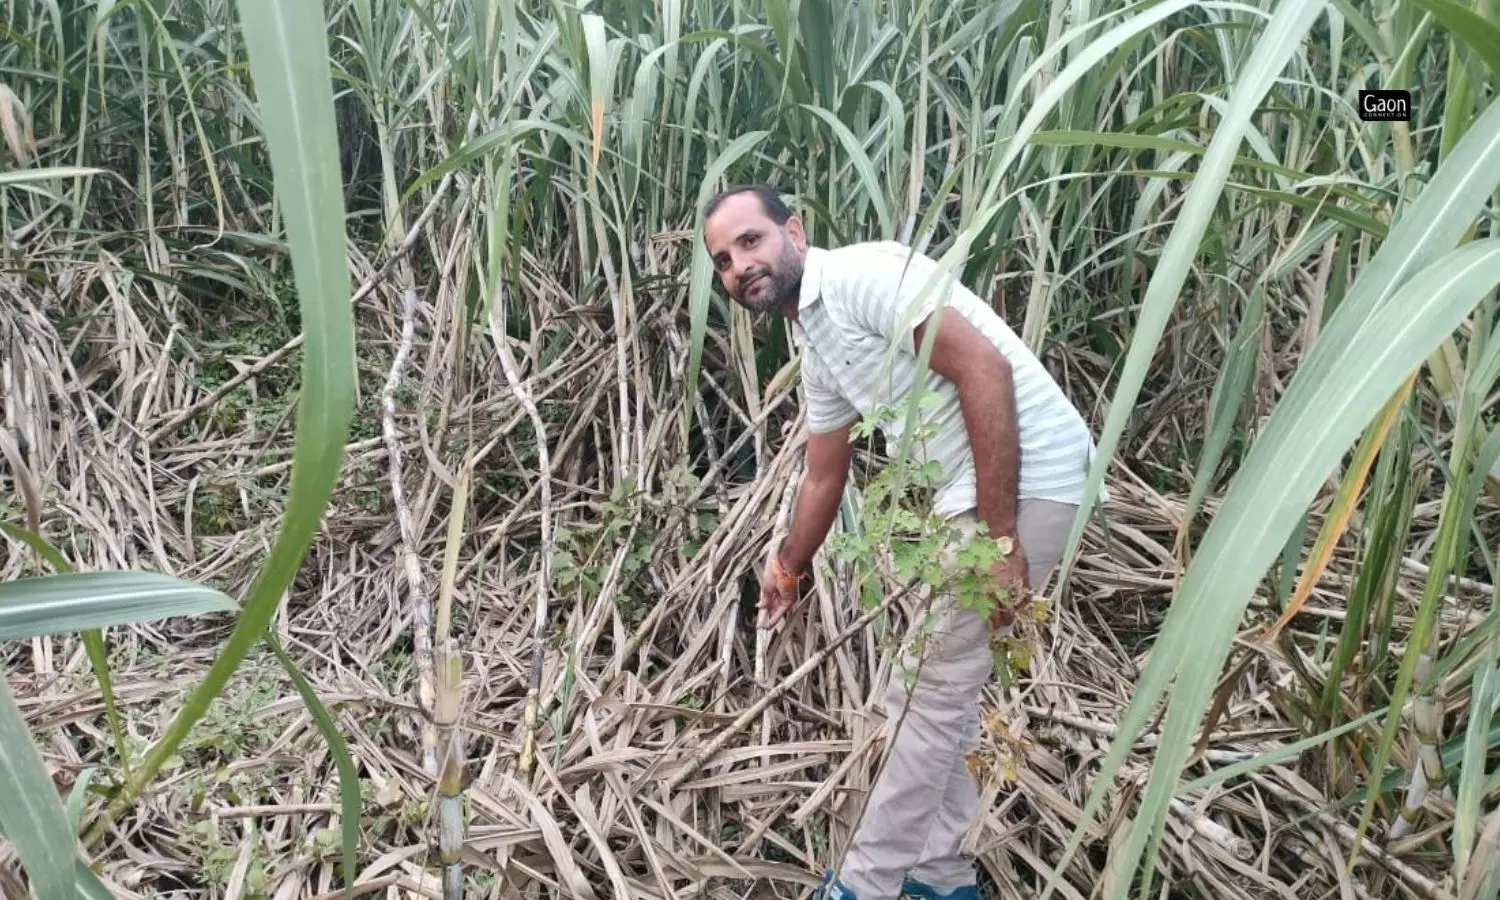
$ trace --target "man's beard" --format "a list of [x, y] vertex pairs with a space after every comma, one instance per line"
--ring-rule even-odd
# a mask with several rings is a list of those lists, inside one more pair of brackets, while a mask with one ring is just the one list
[[759, 298], [743, 297], [739, 302], [748, 310], [756, 313], [787, 312], [794, 308], [799, 296], [804, 267], [794, 248], [788, 243], [785, 247], [775, 270], [769, 269], [748, 274], [760, 283], [757, 287], [768, 283], [770, 292]]

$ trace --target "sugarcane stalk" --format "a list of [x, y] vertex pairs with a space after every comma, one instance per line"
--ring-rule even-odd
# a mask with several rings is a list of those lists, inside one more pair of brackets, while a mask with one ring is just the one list
[[463, 808], [464, 741], [458, 723], [462, 702], [462, 660], [456, 642], [449, 636], [453, 593], [473, 464], [471, 459], [459, 474], [455, 488], [440, 585], [435, 636], [437, 644], [436, 670], [438, 675], [433, 719], [441, 761], [438, 776], [439, 855], [443, 871], [444, 900], [460, 900], [463, 895], [463, 873], [460, 858], [465, 836]]
[[457, 727], [461, 698], [462, 662], [455, 642], [450, 639], [439, 647], [437, 655], [438, 678], [436, 704], [434, 717], [442, 759], [438, 780], [439, 855], [443, 872], [443, 893], [445, 900], [461, 900], [463, 893], [463, 871], [460, 860], [465, 834], [462, 799], [464, 762], [462, 733]]
[[[529, 776], [534, 759], [544, 657], [546, 653], [546, 632], [549, 610], [549, 586], [551, 582], [551, 560], [555, 552], [555, 540], [552, 527], [551, 463], [545, 425], [527, 384], [522, 380], [505, 332], [503, 302], [490, 304], [489, 324], [496, 350], [510, 389], [526, 412], [533, 426], [538, 448], [538, 469], [541, 488], [540, 526], [541, 537], [532, 639], [532, 662], [523, 715], [523, 741], [518, 763], [518, 772], [522, 783]], [[497, 282], [496, 289], [500, 300], [504, 294], [503, 282]]]
[[403, 479], [401, 445], [395, 422], [395, 393], [413, 348], [417, 299], [415, 290], [409, 287], [402, 292], [402, 329], [400, 342], [382, 390], [382, 429], [388, 455], [392, 500], [396, 513], [400, 537], [400, 556], [414, 615], [412, 629], [414, 660], [418, 674], [417, 703], [422, 717], [420, 760], [424, 771], [431, 775], [437, 775], [436, 737], [432, 724], [435, 694], [431, 627], [432, 609], [416, 548], [417, 541]]
[[[789, 530], [793, 506], [801, 473], [800, 469], [787, 480], [777, 512], [769, 545], [772, 553], [778, 553], [781, 544]], [[767, 661], [771, 636], [770, 630], [757, 623], [754, 668], [754, 675], [758, 684], [767, 684]], [[763, 747], [769, 747], [772, 735], [771, 711], [768, 706], [761, 717], [758, 727], [758, 743]], [[770, 754], [762, 757], [762, 765], [770, 765]], [[764, 570], [765, 560], [760, 567]]]
[[1171, 802], [1171, 808], [1193, 831], [1224, 850], [1228, 854], [1241, 862], [1248, 862], [1255, 857], [1255, 848], [1253, 844], [1237, 835], [1233, 831], [1194, 809], [1180, 800], [1173, 798]]
[[1430, 792], [1435, 791], [1441, 796], [1451, 799], [1451, 790], [1441, 756], [1440, 743], [1442, 738], [1441, 717], [1442, 704], [1439, 690], [1431, 677], [1434, 651], [1430, 648], [1420, 653], [1415, 669], [1414, 682], [1418, 687], [1418, 692], [1413, 701], [1413, 728], [1417, 741], [1418, 765], [1414, 767], [1403, 804], [1390, 830], [1390, 838], [1395, 841], [1410, 832], [1418, 823], [1422, 808]]

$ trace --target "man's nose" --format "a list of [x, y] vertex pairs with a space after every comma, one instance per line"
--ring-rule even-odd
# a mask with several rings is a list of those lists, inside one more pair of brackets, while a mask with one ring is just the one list
[[730, 268], [736, 283], [743, 279], [746, 271], [750, 266], [751, 260], [745, 255], [738, 253], [731, 254]]

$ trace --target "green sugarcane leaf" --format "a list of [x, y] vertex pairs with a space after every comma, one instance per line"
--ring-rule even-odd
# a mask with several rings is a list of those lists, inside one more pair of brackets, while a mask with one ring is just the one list
[[53, 574], [0, 583], [0, 640], [20, 640], [40, 635], [76, 632], [179, 616], [235, 611], [238, 605], [223, 593], [186, 580], [158, 573], [131, 571], [102, 571]]

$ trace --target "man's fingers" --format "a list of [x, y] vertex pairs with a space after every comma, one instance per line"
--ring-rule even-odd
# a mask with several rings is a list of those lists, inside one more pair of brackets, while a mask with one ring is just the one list
[[763, 593], [761, 607], [767, 614], [767, 628], [773, 627], [783, 619], [795, 601], [795, 596], [786, 591], [772, 589], [768, 593]]

